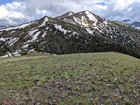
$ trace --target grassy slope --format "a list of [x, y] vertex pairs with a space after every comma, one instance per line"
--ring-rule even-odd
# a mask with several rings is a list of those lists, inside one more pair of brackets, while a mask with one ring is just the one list
[[52, 104], [67, 105], [79, 105], [102, 104], [111, 105], [114, 103], [118, 103], [119, 105], [128, 104], [126, 105], [136, 104], [140, 103], [140, 60], [126, 55], [110, 52], [111, 53], [75, 54], [70, 55], [48, 56], [27, 56], [14, 58], [10, 58], [0, 59], [0, 104], [9, 105], [14, 105], [18, 104], [25, 105], [48, 105]]

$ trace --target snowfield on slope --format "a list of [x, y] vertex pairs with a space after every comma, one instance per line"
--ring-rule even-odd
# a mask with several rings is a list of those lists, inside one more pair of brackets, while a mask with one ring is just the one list
[[89, 19], [90, 20], [94, 22], [93, 26], [97, 26], [96, 25], [98, 21], [93, 15], [93, 14], [88, 11], [84, 12], [86, 13]]

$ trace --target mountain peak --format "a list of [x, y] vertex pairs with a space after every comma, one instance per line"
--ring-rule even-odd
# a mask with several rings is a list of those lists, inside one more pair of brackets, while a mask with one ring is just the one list
[[140, 20], [136, 20], [128, 19], [124, 19], [126, 20], [122, 20], [122, 24], [123, 23], [130, 26], [135, 27], [135, 28], [140, 29]]
[[26, 54], [30, 51], [34, 50], [34, 51], [51, 53], [60, 54], [70, 53], [83, 52], [106, 51], [115, 51], [127, 53], [131, 55], [135, 55], [136, 57], [140, 57], [139, 50], [140, 52], [140, 31], [136, 29], [123, 24], [119, 22], [111, 21], [104, 19], [89, 11], [84, 11], [77, 13], [70, 11], [63, 15], [56, 18], [48, 17], [46, 16], [40, 19], [31, 22], [16, 26], [2, 29], [0, 29], [0, 55], [4, 55], [8, 52], [12, 52], [12, 54], [17, 51], [22, 54]]
[[98, 16], [87, 10], [84, 11], [76, 13], [70, 12], [69, 12], [61, 16], [57, 17], [57, 19], [62, 20], [62, 21], [70, 23], [79, 25], [83, 27], [95, 27], [101, 23], [105, 22], [104, 21], [104, 19], [103, 19]]
[[76, 14], [72, 11], [70, 11], [60, 16], [59, 16], [55, 18], [60, 19], [64, 18], [68, 16], [70, 16]]
[[128, 19], [124, 19], [123, 22], [130, 22], [132, 20]]
[[70, 16], [75, 14], [73, 11], [69, 11], [67, 14]]
[[89, 13], [93, 13], [91, 11], [87, 10], [86, 10], [82, 12]]
[[61, 16], [70, 16], [76, 14], [72, 11], [70, 11], [66, 13]]

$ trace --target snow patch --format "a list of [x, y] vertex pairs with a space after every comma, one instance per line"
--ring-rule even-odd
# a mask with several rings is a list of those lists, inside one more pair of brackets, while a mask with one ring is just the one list
[[7, 54], [3, 56], [0, 56], [0, 58], [1, 58], [14, 57], [21, 56], [21, 53], [20, 55], [18, 51], [17, 51], [12, 53], [8, 52], [7, 53]]
[[15, 42], [17, 42], [19, 38], [12, 38], [14, 39], [10, 39], [10, 41], [7, 42], [10, 44], [11, 47]]
[[41, 32], [40, 31], [38, 32], [34, 35], [33, 36], [33, 40], [34, 40], [38, 39], [38, 35], [39, 36]]
[[25, 44], [21, 47], [24, 48], [28, 48], [29, 44]]
[[75, 22], [83, 26], [88, 27], [89, 26], [88, 21], [85, 16], [82, 16], [81, 19], [74, 17], [73, 18]]
[[92, 32], [90, 28], [86, 28], [87, 32], [91, 34], [93, 34], [93, 30]]
[[102, 22], [106, 25], [108, 24], [107, 21]]
[[86, 27], [88, 27], [89, 23], [88, 25], [88, 21], [83, 15], [82, 17], [82, 25]]
[[63, 29], [61, 25], [54, 24], [55, 28], [63, 32], [64, 32], [65, 35], [67, 32], [71, 32], [71, 31]]
[[1, 37], [0, 40], [0, 41], [4, 41], [2, 42], [6, 41], [6, 38]]
[[[35, 30], [31, 32], [32, 34], [29, 35], [33, 38], [32, 39], [27, 41], [28, 42], [32, 42], [38, 39], [38, 35], [39, 36], [41, 32], [39, 31], [37, 32]], [[35, 32], [37, 33], [34, 34], [33, 34]]]
[[12, 34], [17, 31], [13, 31], [9, 34]]
[[44, 32], [42, 36], [43, 37], [45, 37], [46, 36], [46, 32]]
[[73, 15], [73, 12], [71, 12], [67, 15], [69, 16]]
[[46, 30], [50, 29], [48, 28], [50, 27], [46, 27]]
[[11, 55], [15, 57], [20, 56], [22, 55], [18, 53], [20, 52], [17, 51], [15, 53], [14, 51]]
[[140, 27], [135, 27], [135, 28], [140, 30]]
[[6, 58], [10, 56], [7, 55], [3, 55], [5, 56], [0, 56], [0, 58]]
[[46, 25], [46, 21], [47, 23], [49, 19], [46, 17], [45, 16], [44, 22], [40, 25], [41, 27]]
[[33, 30], [32, 29], [29, 33], [30, 37], [31, 36], [36, 32], [39, 30], [37, 29]]
[[30, 22], [30, 23], [23, 24], [18, 26], [6, 28], [4, 29], [0, 29], [0, 31], [5, 31], [3, 30], [7, 31], [17, 29], [21, 29], [26, 27], [32, 24], [34, 22]]
[[64, 18], [63, 21], [68, 23], [75, 24], [77, 24], [75, 22], [70, 19]]
[[94, 29], [99, 31], [100, 33], [104, 33], [97, 27], [93, 27]]
[[88, 11], [84, 12], [86, 13], [89, 19], [90, 20], [94, 22], [93, 26], [94, 25], [95, 27], [98, 21], [93, 15], [93, 14]]
[[1, 41], [6, 42], [4, 41], [8, 40], [6, 43], [10, 45], [11, 46], [20, 39], [18, 38], [12, 38], [14, 37], [5, 38], [1, 37], [0, 40]]
[[81, 24], [81, 20], [75, 17], [73, 17], [74, 21], [79, 24]]

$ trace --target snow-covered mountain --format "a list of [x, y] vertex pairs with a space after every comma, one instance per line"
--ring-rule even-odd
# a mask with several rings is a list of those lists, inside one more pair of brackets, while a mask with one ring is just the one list
[[130, 25], [137, 28], [138, 29], [140, 29], [140, 21], [136, 21], [130, 24]]
[[70, 16], [76, 14], [72, 11], [68, 12], [60, 16], [56, 17], [58, 19], [64, 18], [68, 16]]
[[129, 25], [133, 23], [133, 22], [135, 22], [130, 19], [125, 19], [121, 21], [125, 24], [128, 24]]
[[63, 17], [63, 16], [58, 18], [57, 16], [57, 20], [58, 19], [68, 23], [77, 24], [83, 27], [87, 27], [87, 28], [91, 27], [102, 26], [103, 24], [103, 26], [107, 24], [107, 20], [104, 19], [99, 17], [99, 16], [96, 15], [89, 11], [83, 11], [78, 13], [74, 13], [71, 15], [65, 15], [65, 17]]
[[47, 17], [47, 16], [37, 20], [24, 24], [18, 26], [1, 29], [0, 30], [0, 55], [4, 55], [8, 52], [15, 53], [13, 52], [18, 52], [22, 54], [26, 54], [30, 51], [34, 51], [52, 53], [60, 54], [71, 53], [89, 52], [106, 51], [115, 51], [129, 54], [138, 57], [140, 57], [140, 31], [134, 28], [119, 22], [107, 20], [96, 15], [89, 11], [83, 11], [78, 13], [70, 12], [69, 12], [63, 15], [56, 17], [57, 18]]
[[140, 20], [136, 20], [126, 19], [122, 21], [123, 23], [129, 25], [138, 29], [140, 29]]

